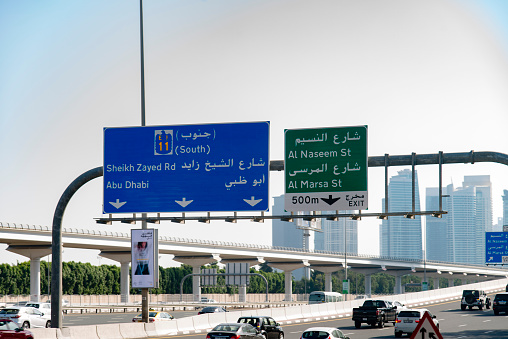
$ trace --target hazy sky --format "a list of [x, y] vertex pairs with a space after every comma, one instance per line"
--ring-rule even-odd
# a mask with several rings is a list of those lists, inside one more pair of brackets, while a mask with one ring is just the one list
[[[369, 125], [369, 155], [482, 151], [507, 153], [508, 97], [508, 4], [502, 0], [437, 1], [375, 0], [347, 1], [333, 0], [170, 0], [144, 0], [144, 13], [146, 108], [146, 125], [203, 124], [221, 122], [271, 121], [271, 160], [283, 160], [283, 129]], [[0, 0], [0, 218], [0, 222], [51, 225], [56, 204], [66, 187], [83, 172], [102, 165], [103, 147], [103, 127], [140, 126], [139, 0], [66, 0], [56, 1]], [[163, 223], [158, 226], [162, 235], [271, 244], [271, 224], [213, 222], [209, 224], [184, 224]], [[100, 226], [92, 219], [102, 216], [102, 177], [85, 185], [73, 198], [65, 213], [64, 227], [129, 231], [129, 225]], [[444, 184], [461, 185], [464, 175], [490, 174], [493, 185], [494, 223], [501, 214], [501, 195], [508, 186], [508, 168], [495, 164], [444, 165]], [[360, 253], [378, 253], [378, 220], [364, 220], [359, 223]], [[380, 212], [384, 183], [384, 169], [369, 169], [369, 212]], [[438, 185], [438, 166], [418, 167], [422, 202], [425, 187]], [[283, 193], [283, 174], [271, 172], [270, 194], [275, 197]], [[97, 261], [97, 251], [74, 256], [75, 251], [65, 250], [64, 260]], [[3, 261], [25, 259], [8, 253], [0, 247]], [[242, 236], [254, 228], [259, 229], [259, 237], [246, 239]], [[392, 167], [390, 175], [401, 169]]]

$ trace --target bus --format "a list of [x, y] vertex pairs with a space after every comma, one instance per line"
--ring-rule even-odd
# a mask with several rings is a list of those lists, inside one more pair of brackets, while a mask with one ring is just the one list
[[309, 298], [309, 304], [315, 304], [331, 302], [336, 302], [343, 301], [343, 297], [342, 294], [335, 292], [331, 292], [315, 291], [310, 293]]

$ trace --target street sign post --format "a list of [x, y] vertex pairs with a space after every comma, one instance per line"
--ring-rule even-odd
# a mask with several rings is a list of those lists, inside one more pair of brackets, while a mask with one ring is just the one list
[[367, 209], [367, 182], [368, 164], [367, 141], [367, 126], [285, 130], [285, 210], [290, 211], [320, 211], [343, 210], [356, 210]]
[[508, 264], [508, 232], [486, 232], [486, 247], [485, 245], [486, 252], [486, 256], [485, 260], [486, 264]]
[[104, 128], [104, 188], [103, 213], [187, 212], [208, 211], [268, 211], [269, 149], [269, 122], [251, 122], [246, 123], [112, 128]]

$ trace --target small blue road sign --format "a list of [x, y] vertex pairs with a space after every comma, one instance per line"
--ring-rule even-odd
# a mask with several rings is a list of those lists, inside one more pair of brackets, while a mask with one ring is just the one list
[[508, 232], [486, 232], [486, 247], [485, 245], [486, 252], [486, 256], [485, 260], [486, 264], [508, 264]]
[[269, 122], [251, 122], [222, 124], [104, 128], [104, 188], [103, 213], [178, 212], [217, 211], [268, 211], [269, 163]]

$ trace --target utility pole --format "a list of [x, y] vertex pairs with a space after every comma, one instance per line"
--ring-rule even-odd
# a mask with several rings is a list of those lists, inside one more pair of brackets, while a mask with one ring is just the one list
[[[145, 115], [145, 95], [144, 72], [144, 53], [143, 30], [143, 11], [142, 0], [140, 0], [140, 52], [141, 74], [141, 126], [146, 126]], [[142, 293], [142, 322], [149, 323], [149, 288], [142, 288], [141, 295]], [[142, 229], [147, 229], [147, 220], [146, 222], [147, 214], [142, 212]], [[154, 241], [158, 241], [158, 239], [154, 239]]]

